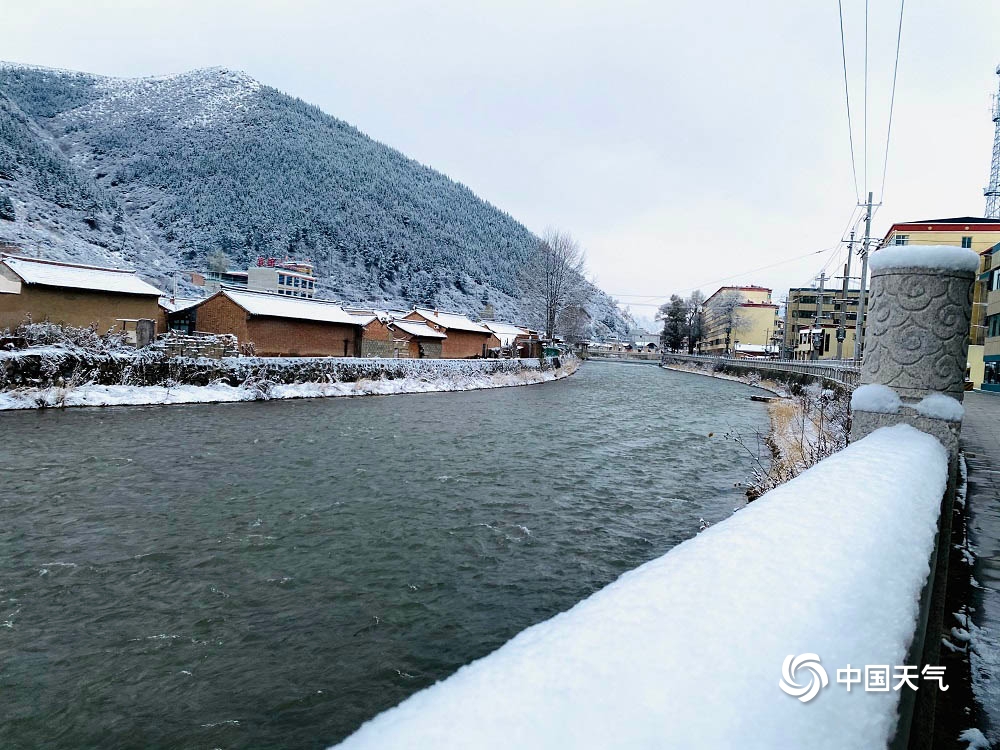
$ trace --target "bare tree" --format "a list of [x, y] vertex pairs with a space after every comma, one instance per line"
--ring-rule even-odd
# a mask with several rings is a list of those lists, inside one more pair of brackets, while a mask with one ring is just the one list
[[530, 304], [534, 305], [543, 324], [547, 338], [552, 340], [562, 310], [569, 305], [582, 306], [588, 300], [590, 293], [589, 286], [584, 278], [585, 256], [577, 241], [565, 233], [549, 229], [538, 244], [523, 273], [522, 285]]
[[704, 322], [704, 296], [700, 290], [695, 290], [689, 297], [686, 302], [687, 308], [687, 332], [688, 354], [693, 353], [697, 345], [701, 340], [703, 336]]
[[592, 317], [582, 305], [575, 303], [569, 303], [563, 307], [559, 314], [558, 321], [558, 329], [568, 344], [575, 345], [589, 338]]
[[208, 270], [215, 272], [222, 273], [227, 272], [229, 265], [229, 260], [225, 253], [220, 250], [217, 250], [208, 257], [207, 260]]
[[745, 328], [747, 324], [747, 320], [743, 312], [744, 299], [737, 291], [728, 291], [712, 300], [706, 308], [705, 313], [709, 328], [724, 328], [726, 335], [725, 354], [731, 353], [731, 346], [732, 336]]

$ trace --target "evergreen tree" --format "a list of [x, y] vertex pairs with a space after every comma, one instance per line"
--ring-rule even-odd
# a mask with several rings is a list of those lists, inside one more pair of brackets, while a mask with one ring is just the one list
[[686, 335], [686, 323], [687, 309], [684, 301], [679, 295], [672, 295], [668, 304], [664, 306], [664, 326], [661, 338], [664, 348], [676, 352], [681, 346]]
[[4, 195], [0, 195], [0, 219], [10, 221], [14, 221], [16, 217], [14, 204], [8, 196]]

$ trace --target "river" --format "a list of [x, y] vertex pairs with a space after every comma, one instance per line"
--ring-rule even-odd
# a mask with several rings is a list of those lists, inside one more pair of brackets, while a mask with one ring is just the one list
[[767, 429], [766, 408], [741, 384], [639, 364], [590, 362], [569, 379], [542, 385], [473, 392], [212, 405], [54, 410], [0, 413], [0, 748], [322, 748], [344, 737], [369, 717], [493, 650], [525, 627], [559, 613], [620, 575], [698, 533], [701, 518], [716, 523], [744, 502], [737, 484], [752, 468], [747, 452], [723, 434]]

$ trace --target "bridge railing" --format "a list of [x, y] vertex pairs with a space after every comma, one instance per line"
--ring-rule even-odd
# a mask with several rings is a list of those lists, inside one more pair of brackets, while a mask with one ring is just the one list
[[748, 370], [798, 373], [815, 376], [853, 388], [860, 384], [861, 368], [851, 360], [832, 360], [810, 361], [779, 359], [772, 360], [764, 359], [740, 359], [732, 357], [664, 353], [661, 361], [676, 360], [707, 364], [723, 364], [728, 367]]

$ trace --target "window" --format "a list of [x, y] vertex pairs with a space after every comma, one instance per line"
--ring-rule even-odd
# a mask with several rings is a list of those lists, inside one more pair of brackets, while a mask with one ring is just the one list
[[972, 248], [972, 236], [963, 236], [961, 240], [961, 248]]
[[285, 277], [283, 274], [279, 274], [278, 277], [278, 284], [281, 285], [285, 284]]
[[298, 277], [294, 277], [294, 287], [298, 288], [300, 285], [300, 280]]
[[909, 235], [896, 234], [894, 240], [894, 245], [909, 245]]

